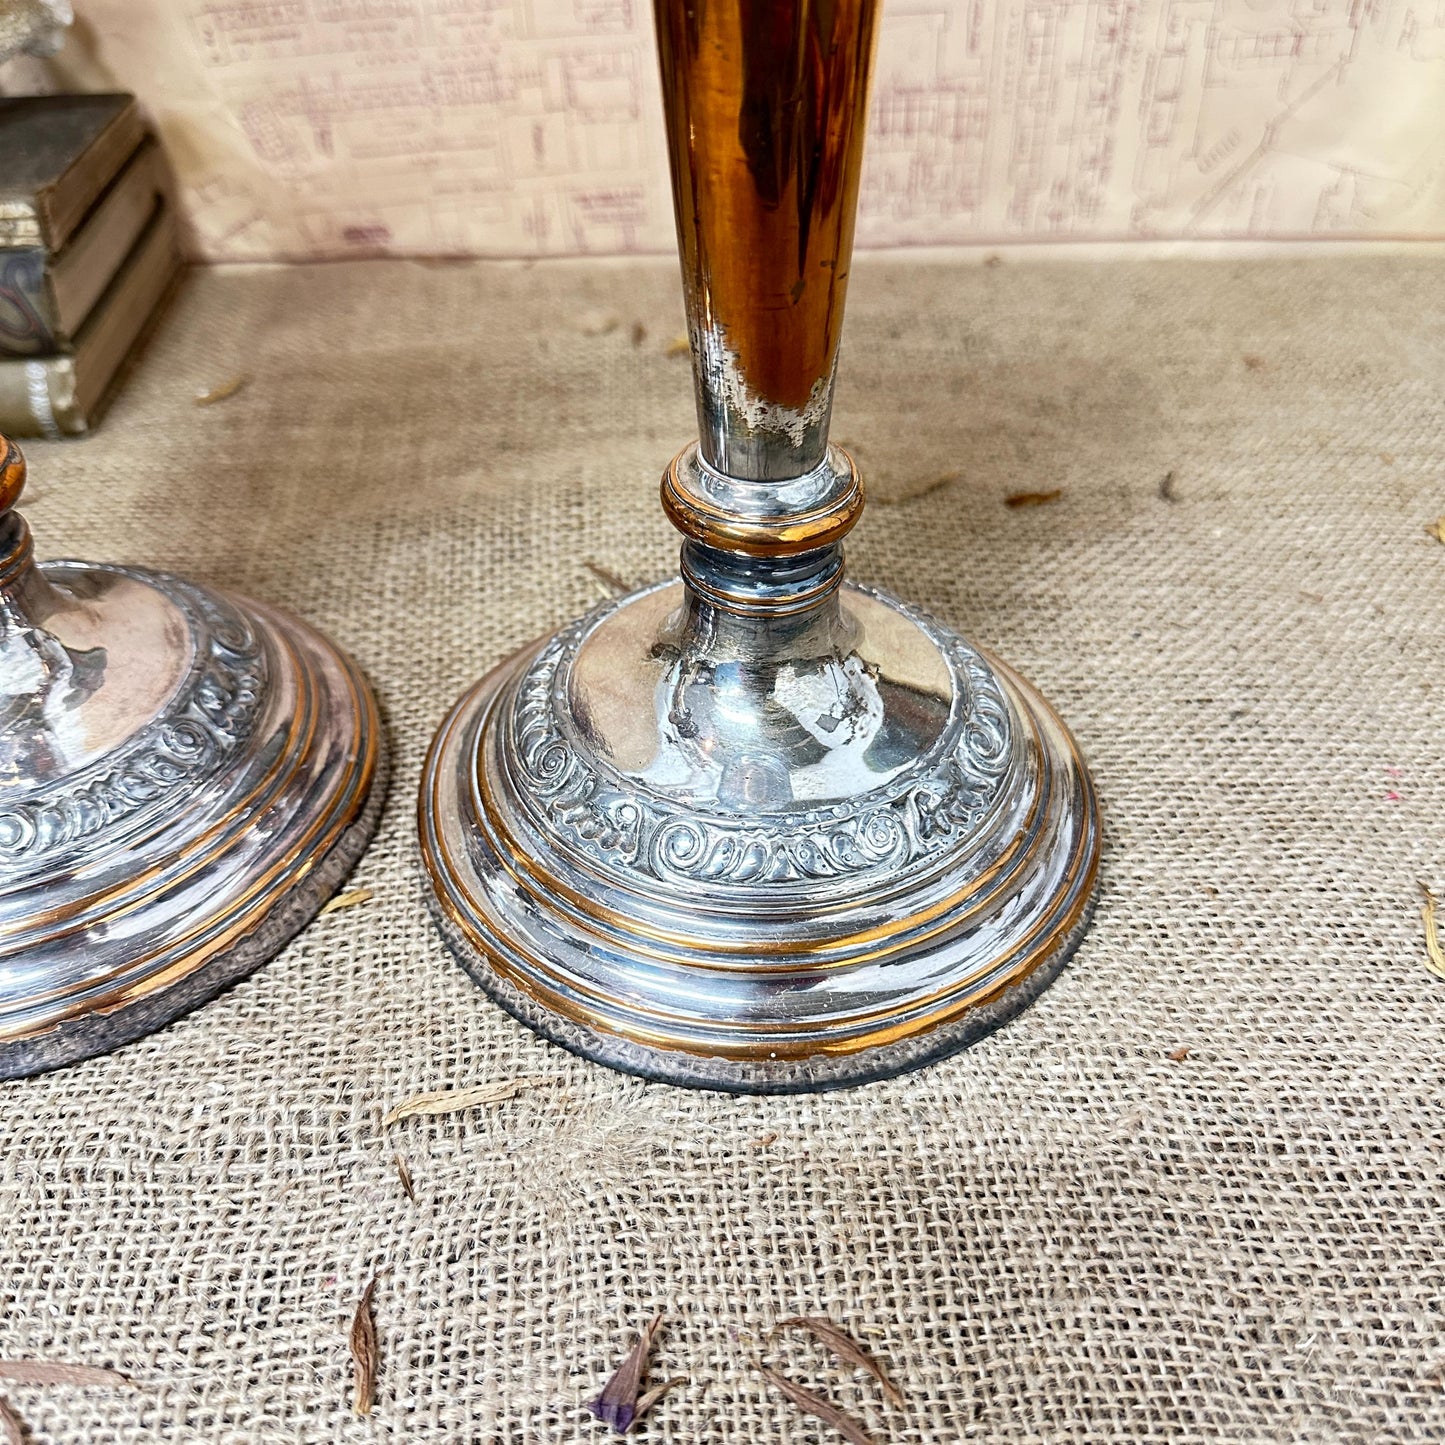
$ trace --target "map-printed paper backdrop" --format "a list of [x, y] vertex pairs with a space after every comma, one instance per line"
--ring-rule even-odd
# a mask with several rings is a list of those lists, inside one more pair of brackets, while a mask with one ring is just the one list
[[[885, 9], [859, 232], [862, 245], [1177, 237], [1412, 237], [1445, 235], [1445, 0], [890, 0]], [[49, 67], [53, 83], [131, 88], [145, 100], [168, 139], [203, 255], [217, 260], [383, 253], [529, 255], [671, 248], [673, 237], [651, 29], [646, 0], [77, 0], [81, 23], [67, 53]]]

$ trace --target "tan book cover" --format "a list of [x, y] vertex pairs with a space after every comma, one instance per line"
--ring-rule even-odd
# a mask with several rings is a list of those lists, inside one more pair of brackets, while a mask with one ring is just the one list
[[169, 205], [161, 201], [148, 226], [75, 339], [73, 352], [55, 357], [0, 359], [0, 434], [53, 439], [84, 434], [93, 426], [109, 400], [125, 360], [148, 327], [179, 274], [181, 263], [176, 222]]
[[59, 251], [141, 142], [145, 127], [133, 96], [113, 93], [92, 95], [56, 95], [0, 99], [0, 246], [40, 246]]
[[42, 356], [69, 350], [73, 339], [152, 216], [157, 199], [168, 191], [168, 170], [158, 144], [147, 139], [58, 255], [42, 247], [0, 249], [0, 356]]

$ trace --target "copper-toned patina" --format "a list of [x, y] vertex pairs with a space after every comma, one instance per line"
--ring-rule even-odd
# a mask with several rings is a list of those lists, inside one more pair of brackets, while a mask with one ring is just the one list
[[682, 534], [681, 578], [617, 600], [502, 663], [459, 701], [435, 738], [424, 772], [418, 821], [443, 935], [476, 981], [521, 1020], [563, 1045], [615, 1067], [680, 1084], [768, 1092], [833, 1088], [912, 1068], [962, 1047], [1029, 1002], [1064, 964], [1089, 922], [1100, 840], [1093, 785], [1074, 741], [1044, 700], [1020, 676], [930, 618], [885, 594], [844, 583], [842, 539], [862, 516], [863, 492], [853, 460], [826, 439], [848, 274], [877, 7], [866, 0], [657, 0], [658, 29], [701, 436], [663, 474], [663, 510]]
[[0, 1078], [28, 1075], [109, 1050], [175, 1018], [265, 962], [310, 918], [351, 868], [373, 829], [383, 794], [384, 758], [377, 706], [357, 666], [306, 625], [274, 609], [162, 574], [102, 564], [35, 561], [28, 527], [13, 507], [20, 500], [26, 470], [18, 448], [0, 437]]
[[701, 446], [705, 462], [734, 478], [777, 479], [802, 475], [823, 461], [852, 247], [878, 7], [874, 0], [819, 0], [819, 4], [767, 0], [696, 0], [657, 5], [657, 28], [679, 242], [696, 377]]

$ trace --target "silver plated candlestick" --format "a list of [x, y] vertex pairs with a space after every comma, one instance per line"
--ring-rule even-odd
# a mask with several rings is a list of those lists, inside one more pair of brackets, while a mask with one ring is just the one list
[[861, 517], [863, 493], [853, 460], [826, 440], [856, 207], [876, 0], [656, 0], [659, 44], [701, 438], [673, 461], [662, 478], [662, 507], [682, 536], [681, 578], [617, 600], [505, 661], [458, 702], [435, 739], [423, 774], [419, 829], [443, 935], [474, 979], [516, 1017], [562, 1045], [616, 1068], [680, 1084], [765, 1093], [833, 1088], [909, 1069], [966, 1045], [1035, 996], [1062, 966], [1085, 929], [1094, 893], [1100, 831], [1091, 779], [1068, 731], [1038, 693], [1009, 668], [902, 601], [843, 581], [841, 540]]
[[383, 753], [375, 701], [355, 665], [313, 630], [282, 612], [160, 573], [73, 561], [35, 564], [28, 527], [15, 511], [26, 471], [17, 447], [0, 437], [0, 1078], [24, 1076], [103, 1052], [162, 1026], [269, 959], [311, 917], [353, 865], [371, 835], [382, 798]]

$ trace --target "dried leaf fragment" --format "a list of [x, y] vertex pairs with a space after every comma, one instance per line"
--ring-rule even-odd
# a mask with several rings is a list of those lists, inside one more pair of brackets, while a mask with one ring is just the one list
[[407, 1197], [414, 1206], [417, 1202], [412, 1176], [405, 1161], [399, 1153], [394, 1153], [394, 1160], [400, 1182]]
[[323, 916], [338, 911], [357, 906], [371, 900], [374, 895], [370, 888], [362, 887], [345, 891], [331, 898], [320, 910], [318, 916]]
[[1445, 545], [1445, 515], [1443, 515], [1423, 528], [1426, 533]]
[[645, 325], [640, 321], [633, 321], [630, 331], [630, 337], [631, 343], [634, 348], [640, 347], [646, 339], [647, 333]]
[[664, 355], [669, 358], [673, 358], [688, 354], [690, 350], [689, 338], [685, 335], [679, 335], [669, 342], [664, 351]]
[[32, 1385], [68, 1384], [84, 1386], [130, 1387], [132, 1383], [123, 1373], [105, 1368], [50, 1361], [0, 1359], [0, 1378], [19, 1384]]
[[[635, 1345], [605, 1384], [599, 1395], [588, 1404], [589, 1411], [600, 1421], [611, 1426], [617, 1433], [625, 1433], [640, 1415], [639, 1390], [645, 1373], [651, 1346], [665, 1316], [660, 1312], [643, 1328]], [[660, 1395], [647, 1402], [649, 1407]]]
[[852, 1445], [874, 1445], [872, 1438], [858, 1420], [824, 1397], [802, 1386], [758, 1361], [754, 1364], [764, 1378], [801, 1409], [833, 1427]]
[[1180, 1046], [1170, 1052], [1167, 1056], [1169, 1060], [1176, 1063], [1180, 1063], [1184, 1061], [1190, 1056], [1191, 1050], [1189, 1046]]
[[26, 1445], [26, 1433], [23, 1421], [3, 1397], [0, 1397], [0, 1426], [4, 1427], [6, 1445]]
[[608, 595], [622, 595], [632, 590], [628, 583], [616, 572], [590, 559], [584, 559], [582, 565], [592, 576], [608, 590]]
[[900, 1407], [905, 1403], [903, 1394], [892, 1381], [878, 1360], [840, 1327], [824, 1316], [799, 1316], [784, 1319], [778, 1322], [769, 1333], [769, 1340], [785, 1328], [802, 1328], [828, 1346], [840, 1359], [853, 1366], [864, 1369], [876, 1379], [890, 1403]]
[[1011, 509], [1017, 509], [1047, 505], [1058, 501], [1063, 494], [1063, 488], [1057, 488], [1047, 491], [1029, 491], [1013, 493], [1006, 496], [1004, 500], [1005, 505]]
[[528, 1089], [557, 1082], [556, 1076], [526, 1076], [508, 1080], [495, 1081], [467, 1088], [430, 1091], [415, 1095], [389, 1111], [382, 1120], [383, 1127], [387, 1127], [403, 1119], [418, 1116], [440, 1116], [487, 1104], [505, 1101], [516, 1097]]
[[369, 1416], [375, 1401], [375, 1389], [379, 1350], [374, 1317], [372, 1311], [372, 1299], [381, 1275], [377, 1274], [367, 1285], [358, 1303], [351, 1327], [349, 1340], [354, 1369], [353, 1413], [358, 1416]]
[[1445, 980], [1445, 947], [1442, 942], [1437, 919], [1438, 900], [1429, 887], [1421, 882], [1420, 887], [1424, 902], [1422, 913], [1430, 971]]
[[688, 1382], [688, 1376], [675, 1376], [651, 1388], [638, 1398], [632, 1424], [637, 1424], [665, 1394], [675, 1387]]
[[194, 398], [194, 404], [198, 406], [208, 406], [225, 400], [237, 394], [249, 381], [249, 376], [245, 373], [238, 373], [215, 386], [197, 393]]

